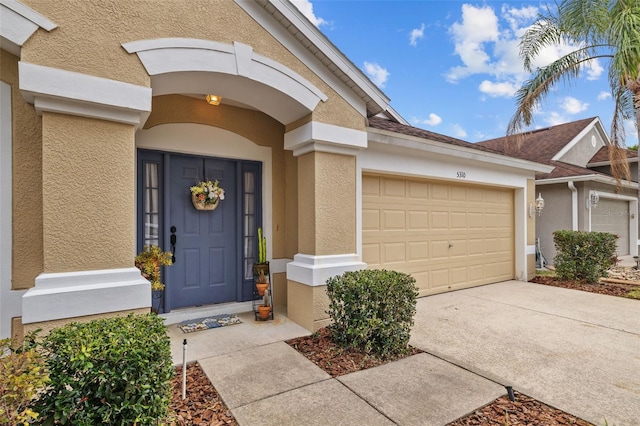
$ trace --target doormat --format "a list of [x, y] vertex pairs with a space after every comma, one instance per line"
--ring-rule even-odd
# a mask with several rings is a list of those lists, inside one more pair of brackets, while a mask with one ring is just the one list
[[177, 325], [184, 333], [188, 333], [226, 326], [242, 323], [241, 321], [236, 315], [222, 314], [208, 317], [184, 321]]

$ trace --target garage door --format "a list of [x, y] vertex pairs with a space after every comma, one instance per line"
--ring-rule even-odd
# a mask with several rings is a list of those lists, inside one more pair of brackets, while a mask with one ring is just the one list
[[619, 236], [617, 243], [618, 250], [617, 255], [620, 256], [629, 255], [629, 202], [620, 200], [600, 199], [597, 207], [591, 209], [591, 231], [606, 232], [612, 233]]
[[410, 274], [415, 278], [422, 296], [506, 280], [514, 278], [514, 237], [513, 190], [409, 178], [367, 174], [363, 176], [362, 215], [363, 260], [371, 268], [394, 270]]

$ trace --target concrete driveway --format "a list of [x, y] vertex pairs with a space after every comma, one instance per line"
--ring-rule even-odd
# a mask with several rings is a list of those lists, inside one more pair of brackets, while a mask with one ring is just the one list
[[548, 404], [596, 424], [601, 425], [640, 425], [640, 301], [626, 299], [515, 281], [489, 285], [419, 299], [415, 324], [412, 334], [411, 344], [429, 353], [503, 385], [511, 385], [515, 389]]

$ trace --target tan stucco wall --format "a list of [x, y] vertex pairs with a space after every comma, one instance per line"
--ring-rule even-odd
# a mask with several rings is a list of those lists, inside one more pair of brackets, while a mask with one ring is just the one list
[[24, 326], [24, 334], [40, 329], [38, 336], [42, 336], [46, 335], [55, 328], [63, 326], [72, 322], [88, 322], [93, 320], [116, 317], [117, 316], [126, 316], [130, 314], [141, 315], [148, 314], [151, 310], [148, 308], [140, 308], [134, 310], [122, 311], [86, 316], [62, 319], [50, 321], [26, 324]]
[[527, 257], [527, 275], [526, 279], [529, 280], [535, 277], [536, 271], [536, 259], [535, 254], [528, 254]]
[[326, 292], [326, 286], [317, 286], [313, 287], [293, 281], [288, 281], [287, 306], [287, 317], [308, 330], [315, 331], [330, 324], [330, 319], [326, 311], [329, 306], [329, 301]]
[[529, 209], [532, 204], [535, 206], [536, 191], [535, 186], [535, 179], [528, 179], [527, 182], [527, 213], [527, 245], [534, 245], [536, 233], [535, 232], [536, 217], [536, 213], [531, 217], [529, 217]]
[[299, 232], [298, 236], [300, 252], [307, 254], [320, 255], [355, 253], [356, 224], [355, 211], [356, 187], [356, 166], [355, 157], [337, 154], [318, 152], [312, 152], [298, 158], [298, 190]]
[[211, 40], [231, 44], [236, 41], [252, 46], [255, 52], [281, 63], [300, 74], [330, 97], [327, 102], [321, 102], [313, 113], [313, 120], [362, 130], [366, 127], [364, 118], [300, 60], [281, 44], [243, 10], [231, 0], [180, 0], [162, 2], [161, 7], [152, 1], [105, 2], [101, 0], [70, 0], [61, 2], [36, 0], [25, 0], [24, 3], [57, 24], [58, 28], [48, 33], [40, 30], [23, 46], [22, 59], [27, 62], [148, 86], [151, 82], [136, 54], [130, 55], [121, 47], [122, 43], [140, 40], [175, 37]]
[[0, 80], [12, 86], [12, 135], [13, 155], [12, 206], [13, 210], [12, 225], [12, 289], [26, 289], [32, 287], [37, 276], [43, 269], [43, 243], [41, 183], [42, 179], [42, 152], [41, 119], [37, 116], [33, 106], [25, 102], [19, 90], [18, 79], [18, 57], [0, 49]]
[[273, 301], [274, 307], [278, 308], [287, 307], [287, 288], [286, 273], [272, 273], [273, 295]]
[[134, 130], [133, 126], [85, 118], [44, 112], [43, 117], [43, 162], [44, 266], [45, 272], [61, 272], [132, 267], [135, 247], [135, 217]]

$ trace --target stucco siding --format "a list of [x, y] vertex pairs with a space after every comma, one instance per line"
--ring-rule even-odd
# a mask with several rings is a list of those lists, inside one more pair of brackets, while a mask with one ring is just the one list
[[541, 216], [537, 217], [536, 222], [536, 237], [540, 239], [540, 248], [545, 258], [549, 264], [553, 264], [553, 260], [556, 254], [556, 251], [553, 239], [553, 232], [560, 229], [572, 230], [572, 215], [571, 192], [566, 184], [559, 184], [557, 185], [547, 185], [539, 186], [537, 190], [541, 194], [545, 201], [545, 206]]
[[44, 272], [63, 272], [131, 267], [135, 250], [135, 220], [134, 131], [133, 126], [52, 113], [43, 113], [43, 179], [44, 245], [45, 249]]
[[231, 44], [235, 41], [249, 45], [258, 53], [286, 66], [304, 77], [329, 96], [327, 102], [321, 103], [313, 113], [313, 120], [362, 130], [365, 125], [362, 115], [340, 96], [302, 61], [295, 56], [232, 0], [221, 0], [214, 2], [206, 0], [163, 2], [160, 7], [153, 1], [106, 2], [99, 0], [78, 0], [59, 2], [45, 2], [34, 0], [25, 0], [26, 4], [58, 24], [59, 28], [50, 33], [38, 32], [23, 47], [22, 60], [28, 62], [146, 86], [150, 86], [150, 78], [136, 55], [128, 54], [120, 45], [133, 41], [166, 38], [186, 38], [210, 40]]
[[42, 130], [41, 119], [36, 114], [34, 107], [24, 101], [18, 86], [18, 57], [0, 49], [0, 79], [11, 86], [13, 161], [12, 201], [13, 205], [12, 220], [12, 250], [13, 254], [12, 271], [12, 289], [27, 289], [33, 287], [36, 278], [43, 270], [43, 224], [41, 187], [42, 177]]

